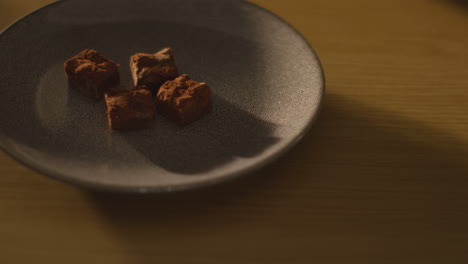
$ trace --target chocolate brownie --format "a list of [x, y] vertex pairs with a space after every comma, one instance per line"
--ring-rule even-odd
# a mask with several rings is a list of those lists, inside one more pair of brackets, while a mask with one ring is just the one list
[[178, 71], [174, 61], [173, 52], [171, 48], [166, 48], [154, 54], [137, 53], [130, 57], [130, 67], [135, 87], [141, 85], [147, 85], [154, 94], [156, 94], [160, 86], [168, 80], [172, 80], [178, 76]]
[[211, 110], [211, 94], [210, 89], [205, 82], [200, 83], [190, 79], [188, 75], [185, 74], [171, 81], [168, 81], [161, 86], [156, 97], [156, 105], [160, 114], [182, 125], [187, 124], [199, 119]]
[[155, 117], [155, 105], [150, 91], [146, 89], [136, 89], [138, 90], [122, 91], [111, 90], [105, 94], [105, 99], [107, 114], [108, 125], [113, 129], [120, 130], [128, 130], [133, 129], [146, 128], [151, 126]]
[[100, 54], [96, 51], [91, 49], [86, 49], [65, 62], [64, 66], [68, 77], [70, 87], [77, 90], [86, 96], [97, 99], [101, 99], [106, 91], [110, 88], [118, 86], [120, 82], [119, 69], [119, 65], [111, 61]]

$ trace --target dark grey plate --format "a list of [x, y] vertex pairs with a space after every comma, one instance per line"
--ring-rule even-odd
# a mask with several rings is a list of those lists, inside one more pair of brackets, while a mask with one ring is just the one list
[[[300, 140], [310, 127], [318, 111], [324, 91], [323, 73], [317, 57], [306, 41], [289, 25], [271, 13], [250, 3], [233, 0], [69, 0], [49, 5], [20, 20], [0, 35], [0, 145], [3, 150], [30, 167], [60, 180], [87, 187], [120, 191], [154, 192], [187, 189], [215, 183], [247, 173], [272, 161]], [[195, 80], [207, 82], [214, 94], [214, 111], [203, 119], [185, 127], [180, 127], [161, 117], [157, 118], [154, 128], [141, 131], [125, 132], [111, 131], [106, 124], [103, 103], [86, 98], [68, 88], [63, 68], [63, 61], [85, 48], [93, 48], [121, 65], [122, 86], [131, 87], [131, 79], [128, 64], [130, 54], [138, 52], [152, 52], [167, 46], [173, 47], [180, 72], [189, 74]]]

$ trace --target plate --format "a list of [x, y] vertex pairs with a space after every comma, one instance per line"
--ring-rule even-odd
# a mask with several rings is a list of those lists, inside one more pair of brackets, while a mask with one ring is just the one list
[[[42, 173], [66, 182], [95, 189], [134, 192], [160, 192], [189, 189], [216, 183], [248, 173], [274, 160], [299, 141], [309, 129], [318, 112], [324, 91], [323, 72], [315, 52], [298, 32], [284, 21], [270, 12], [248, 2], [231, 0], [71, 0], [57, 2], [38, 10], [15, 23], [0, 35], [0, 125], [0, 145], [3, 150], [22, 163]], [[128, 63], [130, 55], [139, 52], [154, 52], [166, 46], [173, 47], [176, 61], [180, 72], [188, 74], [195, 80], [207, 82], [213, 93], [213, 111], [204, 118], [188, 126], [180, 127], [158, 115], [153, 128], [139, 131], [117, 132], [107, 127], [103, 102], [93, 101], [68, 88], [63, 66], [65, 60], [86, 48], [92, 48], [121, 65], [121, 86], [130, 88], [132, 83]]]

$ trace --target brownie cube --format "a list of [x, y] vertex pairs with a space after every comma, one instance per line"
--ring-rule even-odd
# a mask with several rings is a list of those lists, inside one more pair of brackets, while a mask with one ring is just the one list
[[118, 130], [126, 130], [146, 128], [151, 126], [155, 117], [155, 105], [150, 91], [146, 89], [137, 89], [139, 90], [123, 91], [118, 91], [112, 90], [105, 94], [105, 99], [107, 114], [108, 125], [113, 129]]
[[111, 88], [118, 86], [120, 82], [119, 69], [119, 65], [109, 60], [94, 50], [90, 49], [86, 49], [65, 62], [64, 66], [68, 77], [70, 87], [77, 90], [86, 96], [96, 99], [101, 99], [106, 91]]
[[130, 67], [135, 87], [142, 85], [147, 85], [152, 92], [156, 94], [160, 86], [168, 80], [172, 80], [178, 76], [178, 71], [174, 61], [173, 52], [171, 48], [166, 48], [154, 54], [139, 53], [135, 54], [130, 57]]
[[156, 97], [156, 106], [160, 114], [182, 125], [188, 124], [200, 118], [211, 110], [211, 94], [210, 89], [205, 82], [200, 83], [190, 79], [188, 75], [185, 74], [171, 81], [168, 81], [161, 86]]

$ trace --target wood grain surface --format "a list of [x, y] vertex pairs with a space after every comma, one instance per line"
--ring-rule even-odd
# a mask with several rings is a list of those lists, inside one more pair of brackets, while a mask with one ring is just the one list
[[[287, 155], [261, 171], [233, 182], [191, 192], [161, 195], [139, 196], [88, 192], [54, 181], [23, 166], [4, 154], [0, 154], [0, 263], [225, 263], [409, 263], [468, 263], [468, 1], [442, 0], [287, 0], [254, 0], [253, 2], [274, 12], [296, 27], [314, 47], [323, 62], [327, 84], [326, 98], [321, 116], [305, 139]], [[4, 27], [25, 14], [52, 1], [46, 0], [0, 0], [0, 27]]]

